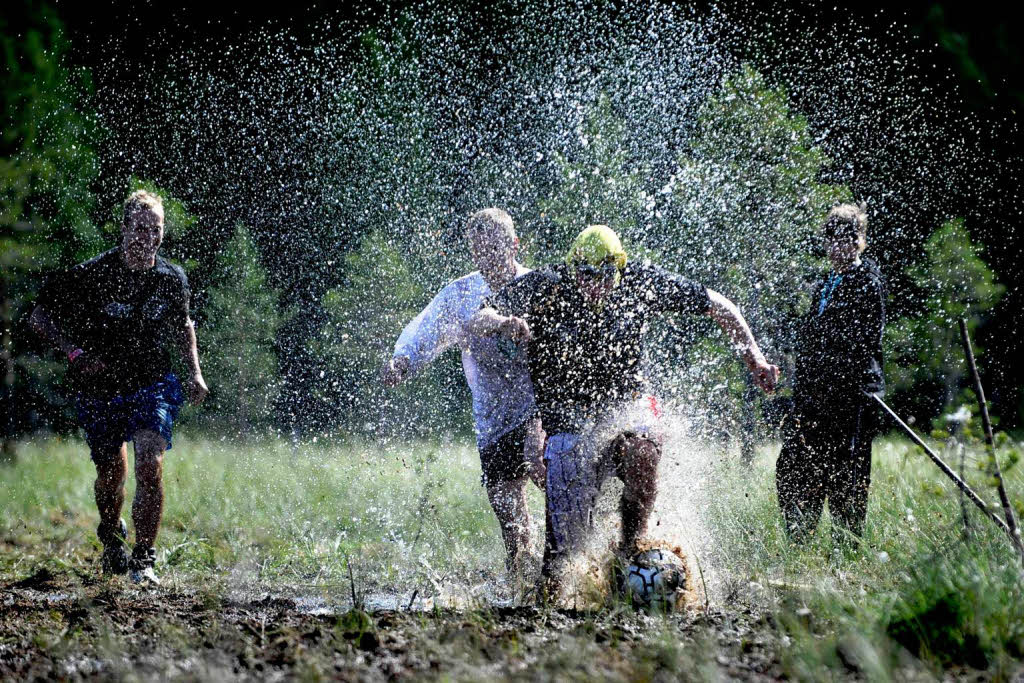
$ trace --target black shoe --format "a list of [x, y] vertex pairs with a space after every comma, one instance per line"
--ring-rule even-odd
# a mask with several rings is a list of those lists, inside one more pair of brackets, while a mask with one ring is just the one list
[[105, 534], [102, 526], [98, 533], [104, 544], [104, 548], [102, 556], [102, 570], [104, 574], [115, 575], [122, 575], [127, 573], [129, 569], [129, 558], [125, 548], [127, 532], [127, 526], [124, 519], [120, 519], [118, 535]]
[[133, 583], [143, 585], [156, 586], [160, 586], [160, 580], [154, 572], [154, 568], [156, 553], [154, 548], [141, 548], [137, 546], [133, 552], [129, 562], [130, 578]]

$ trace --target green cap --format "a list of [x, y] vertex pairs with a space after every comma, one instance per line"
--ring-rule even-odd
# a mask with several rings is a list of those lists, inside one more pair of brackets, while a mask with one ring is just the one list
[[597, 265], [611, 260], [619, 270], [625, 267], [628, 258], [616, 233], [606, 225], [590, 225], [577, 236], [570, 248], [566, 260], [569, 265], [582, 261], [593, 265]]

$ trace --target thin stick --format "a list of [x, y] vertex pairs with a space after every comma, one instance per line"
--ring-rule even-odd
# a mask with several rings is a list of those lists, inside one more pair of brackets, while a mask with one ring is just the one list
[[704, 596], [704, 606], [705, 616], [707, 616], [709, 612], [709, 595], [701, 564], [698, 558], [694, 555], [694, 559], [696, 563], [703, 588]]
[[[960, 501], [964, 533], [965, 538], [969, 538], [971, 530], [970, 519], [968, 513], [968, 509], [962, 490], [960, 493]], [[956, 444], [959, 454], [959, 474], [962, 480], [965, 476], [966, 445], [957, 437]]]
[[362, 603], [358, 600], [354, 577], [350, 559], [347, 553], [344, 556], [346, 564], [352, 600], [352, 610], [362, 609]]
[[1019, 536], [1011, 533], [1005, 521], [992, 511], [980, 497], [927, 445], [878, 395], [864, 392], [868, 396], [876, 401], [891, 418], [903, 429], [915, 444], [922, 448], [931, 459], [979, 509], [1007, 534], [1024, 562], [1024, 547]]
[[992, 461], [999, 494], [1009, 532], [1020, 542], [1020, 536], [1012, 507], [1007, 494], [996, 454], [992, 428], [987, 408], [987, 404], [977, 368], [969, 334], [965, 319], [960, 319], [959, 324], [962, 340], [970, 372], [972, 376], [981, 414], [987, 444]]

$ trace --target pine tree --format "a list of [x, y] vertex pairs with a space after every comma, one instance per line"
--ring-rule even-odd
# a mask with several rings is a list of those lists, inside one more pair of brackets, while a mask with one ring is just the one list
[[[0, 438], [5, 452], [18, 431], [28, 428], [35, 415], [51, 413], [48, 417], [59, 420], [59, 414], [45, 406], [59, 406], [60, 365], [41, 359], [16, 342], [29, 334], [14, 334], [15, 321], [26, 318], [45, 271], [65, 268], [98, 252], [104, 241], [89, 215], [95, 206], [90, 186], [99, 173], [95, 150], [101, 132], [87, 98], [90, 91], [88, 72], [70, 70], [63, 63], [69, 47], [61, 24], [53, 12], [26, 2], [6, 7], [0, 21], [0, 52], [3, 56], [5, 71], [0, 118], [0, 328]], [[9, 23], [23, 19], [29, 28], [20, 31]]]
[[[665, 228], [669, 255], [684, 266], [682, 270], [736, 302], [753, 329], [766, 356], [783, 366], [783, 376], [792, 377], [792, 359], [786, 354], [793, 346], [796, 319], [807, 304], [806, 284], [820, 264], [815, 249], [819, 228], [830, 207], [851, 197], [848, 188], [818, 182], [819, 173], [832, 163], [817, 145], [805, 117], [791, 110], [784, 88], [770, 86], [759, 72], [748, 66], [724, 80], [722, 88], [701, 107], [687, 153], [679, 158], [678, 169], [663, 191], [672, 193]], [[743, 434], [745, 454], [750, 455], [749, 434], [754, 423], [752, 404], [756, 395], [745, 370], [733, 361], [722, 343], [713, 343], [697, 361], [705, 365], [705, 381], [698, 386], [706, 388], [730, 387], [729, 395], [744, 395]], [[698, 388], [697, 404], [719, 403], [718, 411], [733, 412], [722, 401]]]
[[317, 409], [333, 415], [323, 421], [328, 424], [341, 424], [350, 429], [378, 432], [397, 428], [423, 432], [469, 424], [462, 420], [470, 403], [455, 353], [439, 359], [417, 377], [394, 390], [384, 389], [379, 380], [381, 365], [392, 353], [394, 344], [403, 328], [428, 302], [433, 293], [419, 284], [414, 271], [394, 238], [387, 238], [377, 230], [364, 237], [358, 250], [347, 255], [344, 266], [346, 275], [342, 286], [327, 292], [323, 304], [329, 320], [313, 344], [313, 356], [324, 359], [314, 398]]
[[671, 182], [673, 227], [679, 231], [680, 259], [688, 264], [687, 270], [736, 301], [766, 341], [769, 350], [779, 351], [791, 345], [792, 321], [800, 306], [800, 292], [809, 272], [821, 264], [814, 255], [820, 227], [830, 207], [851, 197], [848, 188], [820, 183], [816, 178], [831, 162], [813, 140], [813, 135], [805, 118], [790, 109], [785, 89], [770, 86], [756, 70], [748, 67], [726, 79], [720, 92], [707, 100], [700, 112], [688, 153], [680, 159], [678, 170]]
[[628, 242], [634, 237], [636, 243], [643, 243], [648, 225], [641, 219], [649, 200], [644, 186], [645, 166], [631, 160], [628, 151], [628, 129], [626, 121], [614, 111], [609, 96], [601, 94], [587, 112], [577, 132], [578, 147], [570, 154], [558, 153], [555, 158], [557, 182], [551, 195], [539, 202], [540, 209], [552, 226], [538, 238], [539, 257], [543, 261], [561, 260], [573, 238], [589, 224], [606, 224]]
[[[1006, 290], [982, 258], [983, 246], [972, 241], [962, 218], [943, 223], [924, 244], [925, 260], [907, 269], [907, 276], [921, 293], [922, 309], [918, 315], [905, 317], [889, 325], [886, 330], [887, 362], [886, 372], [891, 392], [902, 395], [897, 400], [909, 401], [919, 416], [935, 417], [940, 411], [952, 408], [964, 379], [965, 368], [957, 320], [964, 318], [972, 335], [990, 310], [999, 302]], [[975, 343], [975, 353], [980, 357], [982, 350]]]
[[208, 324], [201, 332], [204, 373], [211, 388], [215, 414], [235, 427], [239, 433], [250, 433], [256, 428], [267, 423], [271, 416], [271, 406], [279, 388], [274, 342], [276, 332], [283, 321], [278, 309], [278, 293], [267, 285], [266, 272], [259, 260], [257, 249], [248, 229], [243, 225], [239, 225], [230, 241], [225, 245], [218, 258], [215, 284], [209, 288], [205, 314]]

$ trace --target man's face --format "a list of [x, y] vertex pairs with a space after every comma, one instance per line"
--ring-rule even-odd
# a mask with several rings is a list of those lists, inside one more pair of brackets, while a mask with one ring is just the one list
[[473, 230], [468, 235], [468, 239], [472, 260], [486, 280], [500, 279], [501, 274], [506, 274], [514, 269], [515, 258], [518, 247], [518, 239], [510, 237], [501, 230]]
[[860, 252], [860, 238], [854, 233], [846, 232], [848, 233], [830, 234], [826, 236], [826, 249], [828, 257], [833, 264], [838, 265], [848, 264], [854, 262]]
[[162, 242], [164, 234], [164, 221], [160, 215], [149, 210], [137, 210], [126, 216], [122, 226], [122, 248], [133, 257], [143, 260], [154, 258]]
[[596, 265], [585, 263], [578, 263], [574, 264], [575, 277], [578, 289], [586, 302], [591, 305], [599, 305], [612, 291], [616, 285], [618, 270], [614, 263], [606, 262]]

